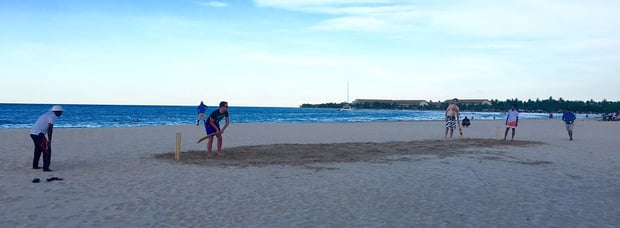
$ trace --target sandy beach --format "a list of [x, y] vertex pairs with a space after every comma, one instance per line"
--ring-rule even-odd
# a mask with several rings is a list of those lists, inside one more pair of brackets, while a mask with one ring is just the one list
[[[197, 145], [196, 140], [204, 135], [204, 128], [193, 125], [123, 128], [56, 128], [54, 134], [51, 173], [31, 169], [33, 147], [27, 129], [0, 129], [0, 205], [0, 227], [317, 227], [618, 227], [620, 218], [620, 123], [591, 120], [578, 120], [575, 125], [575, 141], [569, 141], [563, 122], [558, 120], [521, 120], [514, 142], [498, 140], [498, 130], [503, 139], [503, 120], [475, 120], [470, 127], [464, 129], [465, 140], [460, 140], [456, 131], [453, 140], [443, 140], [443, 121], [343, 123], [251, 124], [231, 124], [224, 136], [224, 158], [206, 158], [206, 142]], [[177, 131], [182, 133], [182, 153], [180, 161], [173, 160]], [[65, 179], [61, 181], [45, 181], [52, 175]], [[40, 178], [42, 183], [32, 183], [33, 178]]]

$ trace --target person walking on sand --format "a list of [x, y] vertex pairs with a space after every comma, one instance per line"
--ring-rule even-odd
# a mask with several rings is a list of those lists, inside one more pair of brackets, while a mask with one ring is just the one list
[[202, 120], [205, 125], [207, 125], [206, 120], [207, 122], [206, 113], [208, 107], [201, 101], [201, 102], [197, 108], [198, 115], [197, 120], [197, 126], [198, 126], [201, 120]]
[[51, 172], [50, 166], [51, 160], [51, 147], [52, 139], [53, 127], [57, 118], [61, 116], [63, 112], [63, 108], [58, 105], [54, 105], [49, 112], [42, 114], [37, 120], [30, 130], [30, 137], [32, 138], [34, 145], [34, 156], [32, 166], [33, 169], [42, 169], [39, 166], [39, 161], [42, 154], [43, 154], [43, 172]]
[[[212, 157], [212, 147], [214, 139], [214, 136], [217, 137], [218, 142], [217, 143], [217, 151], [219, 157], [223, 157], [222, 148], [222, 139], [223, 141], [222, 135], [227, 127], [229, 126], [230, 120], [228, 110], [228, 102], [222, 100], [219, 105], [219, 109], [213, 111], [210, 115], [208, 124], [205, 125], [207, 135], [209, 136], [208, 138], [207, 151], [209, 157]], [[221, 129], [219, 123], [224, 117], [226, 122], [224, 126]]]
[[454, 130], [458, 124], [460, 126], [458, 122], [459, 112], [459, 107], [457, 106], [458, 100], [457, 98], [454, 98], [450, 104], [447, 108], [445, 114], [445, 134], [444, 138], [448, 140], [448, 132], [451, 140]]
[[505, 121], [506, 128], [504, 138], [504, 140], [506, 140], [509, 130], [512, 129], [512, 135], [511, 140], [514, 140], [515, 132], [518, 125], [518, 121], [519, 117], [518, 118], [519, 113], [514, 104], [511, 104], [511, 109], [507, 111], [507, 115], [506, 122]]
[[566, 128], [571, 142], [573, 139], [573, 131], [574, 121], [576, 118], [575, 114], [572, 112], [567, 108], [564, 112], [562, 118], [562, 120], [565, 122]]

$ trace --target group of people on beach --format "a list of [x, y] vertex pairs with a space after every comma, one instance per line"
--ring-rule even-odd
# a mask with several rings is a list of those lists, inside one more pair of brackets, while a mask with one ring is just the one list
[[620, 112], [613, 112], [608, 113], [603, 113], [602, 116], [602, 120], [607, 121], [617, 121], [620, 114]]
[[[458, 125], [460, 131], [461, 129], [461, 125], [459, 122], [459, 117], [460, 111], [458, 105], [458, 99], [454, 98], [447, 108], [445, 114], [445, 132], [444, 139], [452, 138], [454, 130]], [[507, 140], [508, 133], [511, 131], [511, 140], [514, 140], [515, 135], [519, 120], [519, 113], [515, 105], [513, 103], [508, 111], [505, 123], [506, 128], [504, 134], [504, 140]], [[566, 129], [569, 136], [569, 140], [573, 141], [573, 130], [574, 120], [576, 119], [576, 115], [568, 109], [565, 109], [563, 114], [562, 119], [565, 123]], [[463, 127], [468, 127], [470, 125], [470, 121], [466, 118], [462, 120]]]
[[[208, 136], [207, 150], [207, 154], [209, 157], [213, 157], [212, 150], [214, 135], [217, 139], [217, 152], [219, 157], [223, 157], [222, 148], [222, 144], [223, 140], [222, 135], [227, 127], [229, 126], [230, 120], [228, 110], [228, 102], [222, 100], [219, 104], [219, 108], [215, 110], [210, 114], [208, 118], [206, 116], [206, 112], [208, 108], [202, 100], [197, 109], [198, 115], [196, 125], [200, 125], [200, 121], [203, 121], [205, 128], [207, 138]], [[225, 125], [220, 128], [220, 123], [222, 119], [225, 119]]]
[[[57, 118], [61, 116], [64, 110], [62, 106], [54, 105], [49, 111], [41, 115], [30, 129], [30, 136], [34, 145], [34, 156], [32, 166], [33, 169], [41, 169], [45, 172], [51, 172], [50, 165], [52, 152], [51, 147], [53, 131], [53, 127]], [[225, 130], [230, 124], [230, 120], [228, 110], [228, 102], [222, 100], [219, 104], [219, 108], [215, 110], [207, 117], [206, 114], [208, 108], [202, 101], [197, 108], [198, 115], [196, 124], [200, 126], [200, 121], [203, 121], [208, 139], [207, 148], [207, 156], [213, 157], [212, 149], [214, 138], [217, 138], [217, 153], [219, 157], [223, 157], [222, 148], [223, 138], [222, 136]], [[452, 138], [454, 130], [457, 126], [461, 129], [461, 125], [459, 122], [459, 117], [460, 111], [458, 105], [458, 99], [454, 98], [446, 110], [445, 115], [445, 139]], [[511, 140], [514, 140], [516, 130], [519, 120], [519, 113], [515, 106], [511, 104], [511, 109], [507, 111], [507, 115], [505, 124], [506, 128], [504, 135], [504, 140], [506, 140], [510, 130], [512, 130]], [[576, 118], [575, 114], [568, 109], [565, 109], [562, 118], [565, 124], [570, 140], [573, 141], [573, 126]], [[43, 167], [38, 166], [41, 156], [43, 156]], [[226, 122], [224, 126], [220, 128], [220, 123], [223, 118]], [[464, 125], [469, 125], [469, 119]]]
[[[63, 114], [64, 110], [62, 106], [58, 105], [53, 105], [49, 111], [40, 115], [30, 130], [30, 136], [34, 145], [34, 153], [32, 165], [32, 169], [41, 169], [45, 172], [53, 172], [50, 168], [52, 150], [51, 148], [54, 125], [57, 119]], [[212, 148], [214, 137], [218, 139], [217, 148], [218, 157], [223, 157], [222, 148], [222, 135], [230, 122], [228, 111], [228, 102], [224, 101], [220, 101], [219, 108], [210, 113], [208, 120], [205, 114], [207, 107], [202, 101], [198, 108], [198, 114], [197, 126], [201, 120], [204, 122], [206, 133], [208, 137], [208, 142], [207, 146], [208, 156], [212, 157]], [[222, 119], [226, 119], [226, 124], [222, 127], [220, 127], [220, 122]], [[39, 166], [41, 155], [43, 158], [43, 167]]]

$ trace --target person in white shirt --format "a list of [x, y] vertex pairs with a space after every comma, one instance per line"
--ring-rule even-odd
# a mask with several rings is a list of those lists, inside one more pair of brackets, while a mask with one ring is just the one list
[[57, 118], [61, 116], [63, 112], [63, 108], [58, 105], [54, 105], [49, 112], [45, 113], [40, 116], [32, 127], [30, 131], [30, 135], [32, 139], [34, 144], [34, 148], [33, 169], [42, 169], [39, 166], [39, 161], [42, 154], [43, 154], [43, 168], [42, 166], [44, 172], [49, 172], [53, 171], [49, 168], [51, 161], [51, 146], [52, 140], [53, 126]]
[[514, 104], [512, 106], [511, 104], [511, 109], [507, 111], [506, 128], [505, 133], [504, 140], [506, 140], [509, 130], [512, 129], [512, 136], [511, 140], [514, 140], [515, 132], [516, 127], [517, 129], [518, 123], [518, 117], [519, 113], [516, 108]]

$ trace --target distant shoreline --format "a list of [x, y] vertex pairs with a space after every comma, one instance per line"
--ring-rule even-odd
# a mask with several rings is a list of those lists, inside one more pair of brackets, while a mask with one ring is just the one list
[[[352, 122], [383, 122], [396, 121], [401, 122], [425, 120], [444, 120], [444, 110], [410, 110], [368, 109], [355, 109], [348, 111], [341, 111], [337, 109], [309, 108], [274, 108], [252, 107], [230, 107], [231, 123], [325, 123]], [[196, 124], [196, 107], [178, 106], [112, 106], [90, 105], [65, 105], [65, 114], [57, 120], [56, 127], [63, 128], [94, 128], [117, 127], [162, 126]], [[19, 129], [30, 128], [39, 115], [49, 110], [50, 105], [0, 105], [0, 128], [15, 128]], [[495, 112], [473, 111], [465, 109], [461, 113], [462, 118], [467, 117], [474, 120], [506, 119], [505, 112]], [[548, 119], [549, 113], [539, 113], [521, 112], [520, 119]], [[597, 114], [578, 114], [578, 118], [602, 118]], [[561, 118], [561, 113], [553, 113], [553, 119]], [[216, 108], [209, 107], [209, 112]]]

